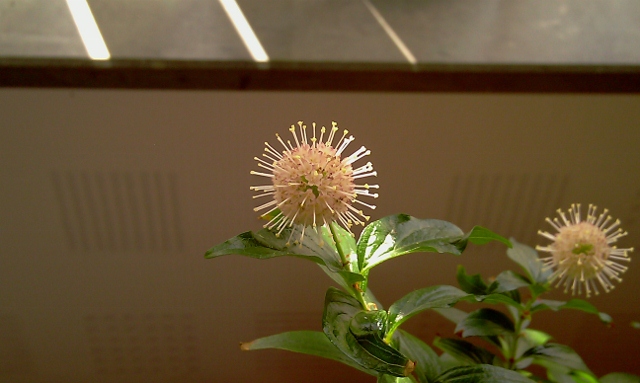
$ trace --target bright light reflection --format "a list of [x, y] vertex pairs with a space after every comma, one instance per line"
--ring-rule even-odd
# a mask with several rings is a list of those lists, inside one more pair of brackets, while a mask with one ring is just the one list
[[86, 50], [90, 58], [94, 60], [106, 60], [110, 59], [110, 54], [86, 0], [66, 0], [69, 9], [71, 13]]
[[247, 20], [235, 0], [219, 0], [240, 36], [251, 55], [254, 60], [258, 62], [268, 62], [269, 58]]
[[369, 0], [363, 0], [363, 2], [393, 42], [410, 64], [415, 65], [417, 62], [416, 58], [414, 57], [412, 53], [392, 28], [378, 11]]

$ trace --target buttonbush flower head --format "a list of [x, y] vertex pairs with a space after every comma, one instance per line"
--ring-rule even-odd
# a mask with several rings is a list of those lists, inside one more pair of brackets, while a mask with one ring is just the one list
[[264, 159], [254, 158], [266, 172], [251, 171], [251, 174], [272, 179], [270, 185], [252, 186], [251, 190], [258, 192], [253, 198], [269, 197], [271, 200], [255, 208], [255, 211], [266, 210], [261, 217], [272, 217], [264, 227], [275, 231], [278, 236], [288, 227], [302, 225], [301, 242], [304, 237], [304, 230], [308, 227], [318, 228], [334, 221], [338, 222], [350, 232], [353, 224], [363, 225], [369, 219], [357, 205], [375, 209], [374, 205], [360, 201], [357, 197], [366, 197], [377, 198], [378, 194], [369, 192], [373, 189], [378, 189], [379, 185], [357, 184], [358, 179], [377, 175], [370, 162], [356, 168], [352, 164], [371, 153], [363, 146], [350, 155], [343, 156], [346, 148], [354, 139], [353, 135], [347, 137], [348, 131], [344, 130], [340, 139], [333, 145], [338, 129], [337, 123], [333, 122], [329, 132], [324, 126], [318, 130], [314, 122], [309, 133], [306, 125], [300, 120], [296, 126], [292, 125], [289, 130], [293, 140], [285, 140], [276, 134], [277, 139], [285, 150], [279, 151], [265, 141]]
[[559, 218], [545, 219], [558, 233], [553, 234], [541, 231], [537, 233], [553, 242], [546, 246], [536, 246], [537, 250], [551, 253], [549, 257], [541, 259], [547, 268], [555, 268], [549, 279], [550, 283], [558, 280], [556, 287], [564, 285], [566, 294], [570, 288], [573, 294], [582, 294], [583, 286], [587, 297], [590, 297], [592, 291], [599, 295], [598, 284], [607, 292], [614, 288], [612, 280], [621, 281], [620, 275], [627, 270], [627, 266], [621, 265], [620, 262], [630, 262], [629, 254], [634, 248], [619, 249], [611, 244], [628, 233], [619, 228], [620, 220], [611, 223], [612, 217], [607, 215], [607, 208], [600, 215], [596, 215], [597, 206], [589, 205], [586, 219], [582, 220], [580, 210], [580, 204], [572, 204], [567, 216], [561, 209], [557, 210]]

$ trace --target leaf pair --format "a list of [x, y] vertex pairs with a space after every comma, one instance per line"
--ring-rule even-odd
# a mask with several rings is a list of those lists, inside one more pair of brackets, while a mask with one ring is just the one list
[[[382, 310], [368, 311], [363, 310], [356, 299], [339, 290], [331, 288], [327, 291], [323, 321], [323, 330], [331, 342], [339, 349], [365, 368], [395, 376], [406, 376], [413, 367], [408, 358], [420, 358], [425, 356], [415, 352], [418, 348], [426, 349], [417, 340], [403, 332], [396, 332], [399, 326], [413, 316], [428, 309], [449, 307], [470, 295], [455, 287], [443, 285], [425, 288], [411, 292], [391, 305], [388, 312]], [[424, 360], [417, 360], [420, 364], [418, 373], [427, 374], [421, 368], [433, 365], [433, 361], [423, 365]], [[410, 353], [404, 354], [403, 349], [408, 349]], [[398, 351], [389, 345], [395, 344]]]
[[[247, 256], [258, 259], [266, 259], [283, 256], [292, 256], [310, 260], [326, 268], [327, 271], [340, 275], [343, 281], [341, 285], [349, 286], [356, 282], [363, 282], [361, 288], [366, 291], [366, 277], [372, 268], [390, 259], [416, 252], [429, 252], [448, 253], [459, 255], [469, 243], [483, 244], [495, 239], [510, 246], [510, 241], [482, 227], [475, 227], [465, 235], [460, 228], [446, 221], [431, 219], [418, 219], [405, 214], [399, 214], [386, 217], [371, 223], [365, 227], [357, 243], [347, 231], [337, 225], [332, 228], [333, 234], [325, 226], [308, 230], [296, 225], [286, 229], [279, 235], [270, 230], [264, 229], [254, 232], [245, 232], [211, 248], [205, 253], [205, 258], [214, 258], [225, 255], [234, 254]], [[340, 246], [349, 264], [344, 266], [336, 246]], [[304, 230], [304, 240], [291, 244], [287, 238], [302, 238]]]
[[413, 371], [414, 363], [394, 348], [383, 341], [386, 331], [386, 312], [380, 310], [376, 311], [366, 311], [362, 310], [360, 303], [353, 297], [335, 288], [330, 288], [327, 292], [325, 300], [325, 306], [322, 323], [324, 333], [332, 344], [339, 350], [365, 369], [373, 370], [379, 373], [401, 377], [407, 376]]

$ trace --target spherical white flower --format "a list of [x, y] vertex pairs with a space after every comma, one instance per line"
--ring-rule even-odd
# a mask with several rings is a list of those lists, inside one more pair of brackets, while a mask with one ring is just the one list
[[628, 233], [619, 228], [620, 221], [616, 220], [607, 227], [611, 220], [612, 216], [607, 216], [608, 209], [596, 217], [596, 206], [589, 205], [586, 221], [581, 219], [580, 204], [572, 204], [568, 212], [569, 219], [561, 209], [557, 211], [560, 218], [545, 219], [558, 233], [552, 234], [538, 230], [538, 234], [554, 242], [546, 246], [536, 246], [537, 250], [550, 253], [551, 257], [541, 258], [546, 267], [555, 269], [549, 278], [550, 283], [558, 279], [557, 287], [564, 284], [566, 294], [571, 288], [572, 294], [581, 295], [583, 285], [587, 296], [590, 297], [592, 290], [599, 295], [596, 281], [601, 285], [605, 292], [609, 292], [614, 286], [611, 280], [622, 281], [619, 275], [627, 271], [627, 266], [623, 266], [618, 262], [630, 262], [629, 254], [634, 248], [619, 249], [611, 245]]
[[312, 137], [308, 137], [307, 126], [300, 120], [297, 128], [293, 124], [290, 129], [294, 142], [284, 140], [276, 133], [277, 139], [285, 149], [280, 153], [267, 142], [263, 155], [266, 160], [255, 157], [259, 167], [266, 169], [268, 173], [252, 171], [251, 174], [271, 178], [272, 184], [250, 187], [259, 194], [253, 198], [268, 196], [273, 199], [255, 208], [255, 211], [269, 209], [261, 215], [264, 217], [276, 213], [264, 227], [276, 231], [278, 237], [287, 226], [302, 225], [301, 242], [306, 226], [315, 228], [337, 221], [349, 231], [353, 224], [363, 224], [370, 218], [353, 205], [358, 204], [372, 209], [376, 206], [357, 200], [358, 196], [377, 198], [377, 193], [371, 193], [369, 189], [378, 189], [379, 185], [356, 184], [357, 179], [376, 175], [370, 162], [355, 169], [352, 164], [371, 153], [363, 146], [352, 154], [343, 158], [344, 149], [355, 139], [345, 130], [335, 146], [332, 144], [338, 128], [334, 121], [328, 135], [325, 127], [320, 128], [320, 137], [316, 136], [316, 123], [312, 124]]

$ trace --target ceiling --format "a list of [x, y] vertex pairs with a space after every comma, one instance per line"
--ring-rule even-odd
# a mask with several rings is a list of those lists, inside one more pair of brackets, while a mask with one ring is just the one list
[[[520, 64], [639, 65], [640, 49], [636, 43], [640, 38], [640, 4], [632, 0], [568, 0], [549, 2], [487, 0], [483, 1], [409, 0], [272, 0], [268, 2], [247, 0], [227, 1], [176, 0], [162, 2], [146, 0], [88, 0], [89, 10], [112, 59], [204, 61], [252, 61], [254, 57], [236, 26], [238, 22], [229, 16], [222, 3], [236, 3], [254, 35], [271, 62], [382, 63], [418, 64], [433, 63], [462, 64]], [[87, 53], [65, 0], [0, 0], [0, 57], [9, 58], [87, 58]]]

